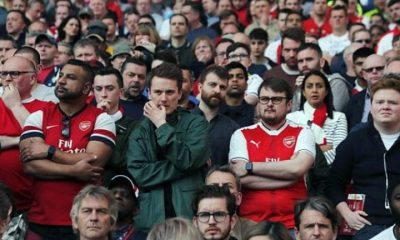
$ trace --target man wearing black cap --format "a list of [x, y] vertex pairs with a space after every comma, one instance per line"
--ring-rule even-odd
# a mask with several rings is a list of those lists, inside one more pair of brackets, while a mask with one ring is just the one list
[[130, 51], [131, 51], [131, 47], [129, 44], [121, 43], [119, 44], [117, 44], [113, 49], [113, 54], [111, 55], [110, 60], [112, 67], [120, 71], [121, 71], [122, 64], [124, 63], [127, 58], [131, 56]]
[[55, 86], [57, 76], [60, 70], [59, 66], [55, 66], [54, 60], [58, 52], [56, 40], [52, 37], [46, 34], [41, 34], [36, 37], [35, 43], [35, 49], [39, 52], [40, 56], [40, 63], [42, 67], [37, 76], [38, 82], [50, 87]]
[[88, 24], [86, 38], [89, 38], [93, 40], [97, 43], [98, 49], [101, 51], [105, 51], [107, 48], [106, 42], [107, 26], [100, 20], [96, 20]]
[[86, 33], [89, 22], [93, 20], [94, 16], [93, 11], [88, 7], [84, 7], [79, 11], [78, 16], [81, 23], [81, 29], [83, 33]]
[[134, 225], [133, 218], [138, 208], [137, 204], [136, 191], [138, 191], [137, 187], [134, 185], [132, 180], [126, 175], [117, 175], [112, 178], [108, 188], [116, 200], [118, 204], [118, 216], [116, 226], [116, 230], [113, 234], [113, 239], [139, 240], [146, 239], [146, 234], [142, 232], [136, 230]]

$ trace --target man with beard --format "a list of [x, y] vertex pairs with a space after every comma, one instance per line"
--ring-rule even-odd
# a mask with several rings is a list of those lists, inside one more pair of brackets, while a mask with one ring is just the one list
[[210, 124], [209, 135], [211, 150], [211, 166], [221, 166], [228, 163], [229, 141], [233, 132], [239, 128], [239, 125], [228, 117], [218, 113], [219, 107], [223, 101], [227, 89], [228, 79], [228, 72], [223, 67], [212, 65], [204, 70], [201, 74], [199, 87], [200, 95], [200, 105], [192, 111], [195, 113], [204, 116]]
[[237, 221], [236, 207], [236, 203], [234, 195], [230, 193], [228, 187], [220, 187], [216, 185], [208, 185], [203, 187], [197, 194], [193, 202], [193, 210], [195, 215], [193, 218], [193, 223], [196, 228], [198, 228], [204, 240], [237, 240], [233, 237], [230, 234]]
[[327, 4], [327, 0], [316, 0], [313, 2], [313, 6], [310, 14], [310, 18], [304, 21], [303, 26], [306, 32], [307, 33], [315, 36], [318, 38], [323, 37], [332, 32], [332, 29], [329, 23], [329, 15], [327, 15], [327, 11], [328, 7]]
[[241, 128], [234, 133], [231, 139], [229, 157], [231, 167], [240, 179], [243, 188], [242, 192], [243, 196], [239, 211], [241, 216], [258, 222], [267, 220], [283, 223], [293, 236], [295, 227], [293, 207], [296, 201], [307, 198], [307, 191], [304, 180], [304, 176], [313, 164], [315, 155], [315, 143], [313, 134], [309, 128], [303, 128], [285, 119], [292, 106], [292, 89], [286, 81], [274, 77], [263, 82], [259, 91], [259, 102], [260, 122], [251, 126]]
[[237, 62], [232, 62], [225, 66], [225, 68], [228, 72], [228, 84], [227, 91], [225, 97], [225, 102], [220, 106], [219, 111], [220, 113], [229, 117], [237, 123], [238, 123], [240, 127], [248, 126], [254, 124], [254, 117], [255, 111], [254, 107], [250, 105], [244, 100], [245, 94], [247, 87], [248, 74], [246, 69], [241, 63]]
[[136, 230], [133, 220], [134, 216], [138, 210], [137, 200], [136, 193], [138, 189], [133, 183], [132, 179], [126, 175], [117, 175], [112, 178], [110, 183], [108, 187], [110, 191], [116, 200], [118, 204], [118, 217], [116, 223], [116, 229], [113, 234], [113, 239], [138, 240], [145, 240], [147, 235], [142, 232]]
[[286, 30], [283, 34], [281, 42], [282, 55], [284, 62], [276, 66], [269, 70], [264, 74], [263, 78], [266, 79], [273, 77], [276, 77], [287, 81], [294, 91], [296, 78], [300, 75], [299, 74], [297, 63], [297, 53], [300, 46], [304, 43], [305, 39], [304, 33], [302, 29], [296, 28], [291, 28]]
[[123, 93], [121, 97], [120, 104], [124, 111], [124, 115], [125, 115], [135, 120], [137, 120], [143, 117], [143, 108], [148, 99], [143, 95], [143, 91], [145, 86], [146, 76], [147, 70], [145, 62], [140, 58], [133, 57], [126, 59], [121, 68], [121, 71], [123, 79]]
[[55, 89], [55, 93], [59, 100], [59, 104], [49, 103], [42, 109], [31, 114], [27, 119], [20, 140], [21, 158], [25, 173], [34, 176], [33, 190], [33, 203], [28, 213], [29, 229], [27, 239], [38, 237], [51, 240], [73, 239], [74, 235], [71, 226], [71, 221], [69, 213], [73, 198], [86, 184], [99, 182], [103, 168], [110, 156], [115, 146], [115, 125], [110, 116], [101, 110], [91, 105], [86, 104], [87, 97], [91, 90], [94, 74], [89, 65], [79, 60], [69, 60], [61, 70]]

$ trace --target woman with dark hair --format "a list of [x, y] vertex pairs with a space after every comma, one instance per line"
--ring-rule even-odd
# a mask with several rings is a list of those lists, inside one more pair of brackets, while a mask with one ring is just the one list
[[244, 236], [244, 240], [292, 240], [292, 239], [289, 233], [285, 227], [282, 223], [276, 222], [265, 221], [263, 222], [257, 223], [257, 224], [248, 229]]
[[300, 125], [310, 127], [314, 134], [315, 140], [317, 147], [317, 153], [315, 166], [309, 175], [309, 179], [310, 184], [308, 189], [311, 195], [324, 193], [325, 188], [325, 184], [330, 165], [335, 158], [337, 146], [347, 137], [347, 122], [344, 113], [334, 111], [332, 91], [326, 75], [319, 71], [310, 71], [305, 77], [301, 87], [301, 91], [300, 110], [287, 115], [287, 119], [292, 121]]
[[58, 39], [61, 43], [61, 41], [68, 43], [72, 46], [81, 38], [82, 32], [81, 27], [81, 23], [78, 17], [74, 16], [68, 16], [67, 18], [62, 21], [58, 29]]

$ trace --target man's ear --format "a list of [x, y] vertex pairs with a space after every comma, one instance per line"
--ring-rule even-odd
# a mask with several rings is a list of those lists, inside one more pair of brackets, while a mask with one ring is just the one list
[[230, 217], [231, 226], [231, 230], [233, 230], [238, 220], [238, 217], [236, 213], [234, 214]]
[[297, 228], [297, 227], [294, 228], [295, 232], [295, 236], [297, 240], [300, 240], [300, 234], [298, 229]]
[[192, 220], [193, 224], [197, 229], [198, 227], [197, 221], [195, 215]]
[[7, 221], [5, 218], [4, 220], [0, 219], [0, 236], [7, 231], [8, 226]]
[[90, 82], [85, 82], [84, 85], [83, 89], [83, 93], [86, 95], [90, 95], [89, 94], [92, 88], [92, 83]]

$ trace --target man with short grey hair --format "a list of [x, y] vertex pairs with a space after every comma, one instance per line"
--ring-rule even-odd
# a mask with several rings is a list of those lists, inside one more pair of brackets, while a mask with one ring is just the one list
[[84, 188], [75, 196], [70, 214], [74, 231], [78, 236], [78, 240], [96, 240], [100, 239], [105, 240], [111, 240], [111, 232], [116, 222], [118, 213], [118, 203], [107, 188], [100, 186], [89, 185]]

